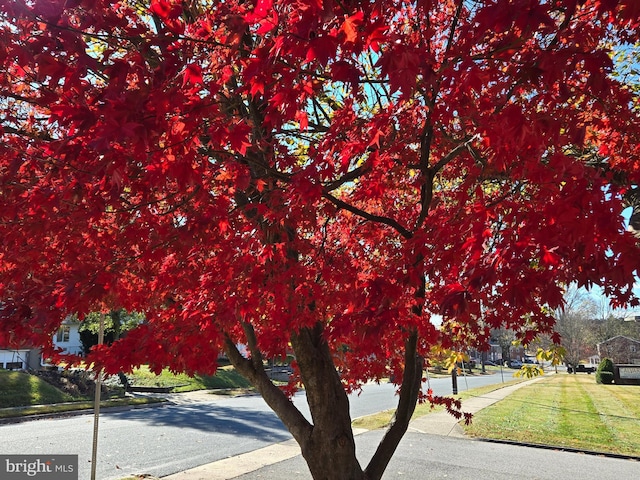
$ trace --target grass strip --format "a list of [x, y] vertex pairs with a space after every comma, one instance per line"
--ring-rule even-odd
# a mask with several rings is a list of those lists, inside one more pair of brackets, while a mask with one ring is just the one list
[[[590, 392], [592, 402], [597, 407], [602, 424], [606, 427], [616, 443], [620, 445], [622, 449], [630, 450], [634, 448], [634, 444], [637, 438], [640, 427], [640, 423], [637, 405], [633, 405], [631, 401], [633, 388], [622, 389], [622, 388], [610, 385], [601, 385], [599, 389]], [[629, 415], [635, 415], [636, 421], [629, 420]], [[636, 390], [635, 395], [635, 403], [637, 403], [637, 396], [638, 392]], [[620, 412], [628, 412], [623, 416], [619, 416]]]
[[[591, 375], [555, 375], [516, 391], [505, 399], [479, 412], [474, 416], [473, 423], [464, 429], [468, 435], [487, 438], [574, 448], [606, 453], [637, 455], [640, 450], [640, 438], [637, 434], [640, 422], [637, 410], [627, 408], [625, 401], [634, 393], [637, 399], [637, 386], [597, 385]], [[613, 401], [619, 395], [625, 400]]]
[[38, 377], [24, 372], [0, 370], [0, 408], [15, 407], [26, 405], [34, 405], [67, 402], [75, 400], [74, 397], [61, 391]]
[[[387, 427], [390, 423], [395, 413], [395, 409], [390, 409], [370, 415], [357, 418], [353, 420], [352, 425], [355, 428], [361, 428], [369, 430], [373, 430]], [[475, 397], [482, 396], [499, 389], [525, 381], [527, 379], [516, 379], [501, 383], [466, 390], [459, 393], [455, 398], [463, 401], [462, 409], [464, 412], [464, 400]], [[417, 405], [412, 418], [417, 418], [431, 413], [444, 410], [444, 406], [432, 406], [428, 403], [423, 403]], [[451, 394], [450, 397], [455, 397]]]
[[[0, 370], [0, 418], [11, 418], [23, 416], [57, 413], [93, 408], [93, 399], [86, 397], [75, 397], [65, 393], [38, 377], [24, 372]], [[217, 394], [235, 395], [246, 392], [250, 387], [250, 383], [229, 365], [219, 367], [216, 376], [205, 376], [197, 375], [190, 377], [185, 374], [174, 374], [165, 369], [160, 375], [156, 375], [145, 367], [138, 368], [131, 376], [133, 385], [173, 387], [173, 392], [184, 392], [208, 389], [215, 389]], [[138, 405], [157, 402], [165, 400], [151, 398], [137, 398], [126, 397], [103, 400], [100, 405], [105, 407]]]

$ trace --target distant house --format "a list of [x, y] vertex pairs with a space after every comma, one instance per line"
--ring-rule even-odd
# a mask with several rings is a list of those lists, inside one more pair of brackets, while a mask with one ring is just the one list
[[[16, 348], [0, 347], [0, 369], [15, 370], [39, 369], [46, 365], [39, 348], [33, 348], [26, 345], [20, 348]], [[52, 341], [53, 345], [66, 354], [82, 354], [82, 344], [80, 340], [79, 329], [80, 323], [67, 317], [62, 323], [59, 329], [53, 336]]]
[[53, 345], [61, 350], [65, 354], [69, 354], [80, 355], [84, 349], [80, 337], [79, 329], [80, 324], [77, 320], [67, 317], [62, 323], [59, 329], [53, 337]]
[[588, 358], [589, 365], [595, 366], [597, 367], [601, 361], [601, 357], [598, 355], [593, 355]]
[[614, 364], [640, 364], [640, 341], [626, 336], [616, 336], [598, 344], [597, 347], [599, 358], [610, 358]]
[[4, 347], [6, 348], [0, 348], [0, 369], [13, 370], [17, 370], [36, 369], [40, 368], [41, 357], [39, 349], [23, 348], [13, 349]]

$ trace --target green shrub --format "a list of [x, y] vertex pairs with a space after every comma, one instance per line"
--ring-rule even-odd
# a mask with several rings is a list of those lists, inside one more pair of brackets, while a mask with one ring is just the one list
[[604, 384], [613, 384], [614, 382], [614, 374], [610, 372], [606, 371], [602, 371], [596, 378], [597, 383]]
[[614, 380], [614, 365], [611, 359], [605, 357], [600, 363], [597, 369], [596, 374], [596, 382], [599, 384], [612, 384]]

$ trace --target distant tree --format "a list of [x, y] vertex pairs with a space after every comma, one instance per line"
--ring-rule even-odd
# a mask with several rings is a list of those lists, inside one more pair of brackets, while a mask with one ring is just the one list
[[611, 315], [605, 319], [594, 323], [593, 328], [593, 332], [595, 337], [596, 343], [598, 343], [619, 335], [627, 336], [636, 339], [640, 339], [640, 322], [625, 320], [624, 313], [618, 312], [617, 316]]
[[598, 310], [597, 302], [584, 290], [573, 286], [566, 291], [564, 306], [556, 311], [556, 330], [561, 336], [561, 343], [565, 351], [565, 362], [569, 365], [575, 366], [582, 360], [595, 353], [596, 337], [594, 333], [594, 323]]
[[122, 309], [119, 310], [113, 310], [106, 314], [103, 314], [94, 312], [87, 315], [82, 322], [79, 329], [80, 337], [83, 347], [84, 353], [89, 353], [92, 347], [98, 343], [98, 334], [100, 326], [101, 316], [103, 321], [104, 333], [104, 343], [109, 345], [123, 336], [128, 331], [140, 325], [144, 320], [144, 314], [134, 312], [130, 313]]
[[492, 336], [497, 342], [501, 349], [501, 353], [503, 361], [508, 361], [511, 357], [511, 348], [516, 338], [515, 332], [512, 330], [504, 328], [501, 328], [493, 330]]

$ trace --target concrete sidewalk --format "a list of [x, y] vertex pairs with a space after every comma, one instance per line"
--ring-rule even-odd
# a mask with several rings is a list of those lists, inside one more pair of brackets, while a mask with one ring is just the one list
[[[292, 439], [287, 441], [272, 445], [264, 448], [222, 460], [164, 477], [165, 480], [228, 480], [295, 457], [300, 455], [300, 449], [296, 441]], [[455, 437], [464, 437], [463, 430], [456, 419], [445, 411], [439, 411], [411, 420], [408, 432]], [[527, 381], [495, 390], [487, 394], [462, 401], [462, 411], [474, 414], [482, 409], [499, 401], [512, 393], [516, 390], [542, 379], [544, 377], [538, 377]], [[354, 434], [358, 435], [367, 431], [362, 429], [354, 429]]]
[[[464, 431], [458, 420], [445, 411], [438, 411], [412, 420], [409, 427], [409, 431], [420, 433], [432, 434], [445, 436], [464, 437]], [[464, 400], [462, 403], [462, 411], [468, 413], [475, 414], [479, 411], [503, 399], [515, 391], [523, 387], [540, 380], [545, 377], [537, 377], [530, 380], [498, 389], [483, 395]]]

